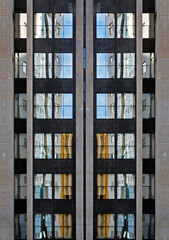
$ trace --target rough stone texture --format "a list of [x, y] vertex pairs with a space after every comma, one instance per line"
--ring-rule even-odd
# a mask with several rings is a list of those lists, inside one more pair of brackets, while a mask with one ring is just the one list
[[93, 165], [93, 112], [93, 1], [89, 0], [87, 0], [86, 3], [86, 240], [93, 240], [93, 170], [94, 172]]
[[79, 0], [77, 0], [76, 3], [76, 239], [79, 240], [83, 240], [84, 238], [84, 233], [83, 212], [84, 208], [83, 195], [83, 173], [84, 175], [83, 168], [83, 1]]
[[33, 57], [33, 0], [27, 0], [27, 19], [28, 23], [27, 36], [27, 113], [28, 111], [27, 118], [27, 238], [28, 240], [32, 240], [33, 238], [33, 158], [32, 160], [33, 152], [33, 73], [32, 69]]
[[12, 16], [13, 6], [13, 1], [7, 0], [0, 0], [0, 44], [1, 48], [0, 53], [0, 240], [10, 240], [14, 238], [14, 218], [13, 214], [14, 210], [14, 146], [14, 127], [13, 120], [14, 122], [13, 105], [13, 88], [14, 82], [13, 75], [13, 60], [12, 62], [13, 54], [13, 20]]
[[156, 11], [157, 15], [156, 20], [156, 181], [156, 197], [156, 229], [155, 227], [156, 235], [156, 239], [165, 240], [169, 239], [169, 201], [169, 176], [168, 178], [169, 167], [169, 112], [168, 108], [169, 104], [169, 48], [168, 44], [169, 34], [169, 7], [168, 0], [156, 0]]
[[136, 136], [137, 136], [136, 142], [137, 150], [137, 157], [136, 162], [137, 160], [136, 167], [136, 186], [137, 191], [136, 196], [136, 207], [137, 205], [136, 212], [136, 239], [138, 240], [142, 239], [142, 0], [138, 0], [137, 3], [136, 15], [137, 23], [136, 21], [137, 26], [137, 30], [136, 39], [137, 43], [136, 52], [137, 50], [136, 56], [137, 62], [136, 60], [137, 68], [137, 72], [136, 77], [137, 75], [136, 84], [136, 90], [137, 88], [136, 95], [137, 100], [136, 103], [136, 108], [137, 114], [136, 118], [137, 130]]

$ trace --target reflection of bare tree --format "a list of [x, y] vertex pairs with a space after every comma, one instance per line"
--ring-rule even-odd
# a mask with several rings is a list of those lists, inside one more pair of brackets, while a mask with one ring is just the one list
[[127, 230], [128, 223], [128, 221], [125, 216], [124, 221], [124, 226], [122, 228], [122, 239], [127, 239], [127, 232], [128, 228]]
[[120, 14], [122, 15], [121, 20], [121, 24], [120, 33], [120, 37], [123, 37], [123, 35], [125, 28], [124, 24], [125, 22], [125, 14]]
[[15, 134], [15, 149], [16, 153], [15, 156], [16, 158], [20, 158], [19, 144], [19, 134]]
[[47, 152], [47, 134], [44, 134], [44, 150], [45, 156], [46, 158], [48, 153]]
[[123, 159], [125, 156], [125, 134], [122, 134], [122, 155], [121, 153]]
[[48, 238], [47, 235], [48, 237], [47, 232], [47, 226], [45, 226], [45, 219], [43, 215], [41, 220], [42, 232], [42, 239], [48, 239]]
[[123, 64], [124, 58], [124, 54], [121, 53], [120, 56], [120, 67], [119, 65], [120, 70], [119, 68], [120, 74], [120, 78], [123, 78], [123, 71], [124, 73], [123, 69], [124, 71], [123, 67], [124, 68]]
[[45, 26], [46, 34], [46, 38], [49, 38], [49, 27], [48, 29], [49, 23], [48, 18], [48, 14], [44, 14], [45, 20]]
[[[44, 14], [45, 20], [46, 35], [46, 38], [49, 38], [49, 32], [48, 25], [49, 23], [48, 18], [48, 14]], [[46, 73], [46, 78], [49, 78], [49, 74], [48, 67], [49, 63], [48, 65], [48, 54], [46, 54], [46, 67], [45, 65]]]
[[48, 118], [49, 116], [48, 102], [48, 97], [49, 99], [48, 94], [45, 94], [45, 111], [44, 109], [45, 113], [45, 118]]
[[124, 118], [124, 107], [125, 105], [124, 94], [121, 94], [121, 118]]
[[46, 78], [49, 78], [49, 74], [48, 67], [49, 63], [48, 65], [49, 61], [48, 63], [48, 56], [49, 58], [48, 53], [46, 53], [45, 60], [45, 68], [46, 74]]
[[[123, 37], [124, 25], [125, 18], [125, 14], [122, 14], [121, 21], [120, 36]], [[124, 58], [123, 54], [121, 54], [121, 58], [120, 71], [120, 78], [123, 78], [123, 62]]]

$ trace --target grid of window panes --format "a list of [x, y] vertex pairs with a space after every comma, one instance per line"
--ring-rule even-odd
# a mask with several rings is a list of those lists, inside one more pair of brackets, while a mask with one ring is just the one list
[[[44, 38], [42, 39], [49, 38], [73, 38], [73, 14], [71, 13], [35, 13], [34, 16], [34, 38]], [[54, 25], [54, 34], [53, 31], [53, 23]]]
[[[72, 174], [54, 174], [52, 178], [52, 174], [34, 174], [34, 199], [72, 199]], [[53, 184], [53, 180], [54, 178], [54, 182]], [[53, 194], [54, 191], [54, 196]]]
[[[112, 53], [97, 53], [96, 56], [96, 76], [98, 79], [105, 78], [135, 78], [135, 53], [116, 53], [118, 54]], [[152, 76], [153, 72], [153, 67], [152, 63], [153, 59], [151, 56], [151, 69], [150, 73]], [[117, 58], [117, 61], [115, 61], [115, 58]]]
[[[44, 93], [38, 93], [34, 94], [34, 118], [39, 119], [53, 119], [51, 118], [60, 119], [72, 119], [73, 117], [73, 94], [59, 93], [54, 94], [54, 95], [51, 93], [46, 94]], [[54, 116], [52, 116], [52, 114], [53, 110], [54, 108]], [[51, 98], [54, 98], [54, 105], [52, 102], [53, 99]]]
[[[15, 120], [14, 129], [14, 173], [14, 208], [15, 212], [14, 219], [14, 239], [27, 239], [27, 217], [26, 213], [25, 200], [27, 197], [27, 177], [26, 170], [27, 146], [26, 121], [27, 115], [27, 98], [26, 89], [22, 86], [26, 85], [27, 71], [27, 54], [26, 50], [27, 32], [27, 15], [26, 11], [21, 8], [27, 4], [25, 0], [21, 7], [17, 7], [17, 12], [14, 13], [14, 39], [15, 37], [14, 46], [14, 100], [14, 116]], [[17, 4], [14, 1], [14, 10]], [[20, 208], [17, 206], [21, 206]]]
[[[112, 133], [98, 133], [97, 135], [96, 133], [97, 145], [97, 159], [115, 159], [113, 158], [122, 159], [134, 159], [135, 157], [135, 134], [133, 133], [116, 134]], [[115, 146], [115, 142], [117, 142], [116, 147]], [[116, 156], [115, 153], [115, 151], [116, 152]]]
[[[95, 97], [94, 101], [95, 107], [94, 123], [97, 123], [94, 127], [94, 136], [96, 143], [94, 159], [95, 173], [94, 183], [96, 191], [95, 196], [95, 203], [97, 206], [95, 213], [95, 239], [135, 239], [135, 214], [120, 214], [120, 209], [116, 209], [116, 214], [114, 213], [114, 208], [109, 205], [110, 210], [105, 209], [107, 214], [98, 214], [98, 212], [102, 212], [107, 203], [106, 199], [113, 203], [115, 201], [120, 203], [122, 199], [126, 202], [126, 211], [130, 212], [127, 206], [131, 202], [135, 203], [136, 195], [135, 189], [136, 181], [135, 165], [136, 163], [136, 132], [135, 128], [136, 120], [136, 94], [135, 90], [136, 82], [136, 52], [135, 48], [136, 26], [136, 14], [132, 7], [130, 13], [130, 4], [127, 6], [123, 5], [125, 11], [114, 10], [122, 8], [122, 2], [120, 1], [111, 2], [110, 7], [108, 2], [102, 1], [95, 1], [96, 7], [95, 24], [94, 53], [95, 59], [94, 86], [96, 90], [94, 93]], [[153, 59], [150, 69], [150, 74], [153, 74]], [[112, 125], [115, 130], [110, 130]], [[132, 164], [132, 170], [130, 169]]]
[[[119, 93], [115, 94], [111, 93], [97, 93], [96, 96], [96, 119], [115, 119], [115, 115], [117, 118], [118, 119], [131, 119], [135, 118], [135, 94], [131, 93]], [[115, 106], [116, 104], [117, 106], [117, 108]], [[117, 110], [117, 114], [116, 112], [116, 108]]]
[[[72, 144], [73, 134], [71, 133], [60, 133], [56, 134], [46, 133], [38, 133], [34, 135], [34, 158], [37, 159], [53, 159], [51, 158], [60, 159], [72, 159]], [[54, 149], [54, 157], [52, 154], [52, 149]], [[52, 139], [53, 137], [54, 139], [54, 144], [53, 146]]]
[[96, 16], [96, 38], [115, 38], [116, 35], [117, 37], [118, 38], [135, 38], [135, 13], [97, 13]]
[[[97, 199], [115, 199], [117, 195], [117, 199], [135, 199], [135, 174], [97, 174]], [[117, 182], [117, 186], [116, 184]]]
[[[34, 239], [71, 239], [72, 237], [72, 214], [35, 214], [34, 217]], [[52, 230], [54, 226], [54, 233]]]
[[135, 215], [133, 214], [97, 214], [97, 239], [124, 239], [124, 235], [125, 237], [125, 239], [135, 239]]
[[[34, 53], [34, 78], [61, 78], [72, 79], [73, 77], [73, 54], [71, 53], [53, 53], [55, 54], [49, 53]], [[54, 66], [52, 62], [54, 58]], [[53, 68], [54, 70], [54, 76], [53, 73]]]
[[[142, 111], [143, 123], [142, 146], [143, 169], [142, 182], [142, 190], [143, 206], [146, 206], [147, 201], [151, 201], [152, 205], [154, 205], [155, 193], [155, 167], [151, 168], [153, 165], [155, 166], [155, 131], [153, 127], [150, 131], [144, 131], [144, 129], [149, 129], [149, 126], [153, 123], [155, 116], [155, 91], [153, 90], [155, 85], [155, 38], [155, 9], [153, 5], [147, 2], [147, 7], [152, 10], [145, 11], [144, 5], [143, 6], [144, 11], [142, 14], [142, 34], [143, 42], [142, 65], [143, 91], [142, 102]], [[142, 225], [142, 235], [143, 239], [155, 239], [155, 210], [152, 206], [143, 211], [142, 220], [143, 218]], [[151, 88], [149, 91], [149, 78], [151, 82]], [[148, 41], [151, 42], [151, 46], [148, 46]], [[151, 161], [151, 165], [146, 164]]]
[[[71, 239], [73, 235], [72, 230], [72, 214], [65, 214], [64, 206], [66, 202], [60, 200], [68, 200], [72, 199], [73, 175], [73, 169], [69, 169], [69, 175], [65, 162], [70, 159], [73, 163], [73, 142], [74, 128], [69, 131], [64, 132], [64, 126], [67, 121], [69, 130], [69, 123], [75, 118], [73, 109], [74, 89], [73, 89], [75, 77], [73, 73], [74, 63], [74, 39], [75, 34], [73, 10], [75, 4], [70, 3], [67, 12], [63, 11], [60, 5], [57, 10], [47, 11], [47, 5], [42, 3], [43, 10], [35, 10], [33, 18], [34, 34], [34, 43], [40, 42], [45, 44], [51, 42], [51, 51], [46, 51], [45, 47], [38, 51], [34, 44], [34, 66], [33, 73], [35, 86], [42, 82], [40, 91], [34, 88], [34, 125], [38, 124], [40, 128], [43, 126], [45, 130], [34, 132], [34, 151], [33, 156], [35, 161], [39, 162], [44, 161], [49, 165], [58, 164], [59, 168], [56, 168], [51, 171], [44, 171], [40, 168], [34, 172], [34, 199], [35, 203], [44, 202], [43, 208], [45, 209], [45, 214], [41, 211], [34, 215], [34, 239]], [[54, 210], [53, 202], [56, 201], [58, 206], [63, 210], [63, 214], [59, 214]], [[47, 200], [52, 206], [53, 214], [49, 213], [45, 203]], [[65, 92], [65, 80], [70, 80], [70, 88]], [[50, 131], [46, 130], [47, 125], [51, 126]], [[54, 131], [54, 124], [60, 131]], [[57, 41], [57, 50], [53, 47]], [[42, 81], [48, 84], [44, 88]], [[72, 50], [67, 51], [64, 47]], [[60, 169], [65, 168], [65, 172]], [[55, 87], [59, 83], [59, 87]]]

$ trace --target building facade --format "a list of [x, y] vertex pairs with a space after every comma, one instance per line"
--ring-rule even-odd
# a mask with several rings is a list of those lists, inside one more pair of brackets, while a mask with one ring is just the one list
[[168, 0], [31, 0], [0, 0], [0, 110], [0, 240], [32, 239], [65, 239], [88, 240], [111, 239], [144, 239], [169, 240], [169, 179], [168, 175], [169, 143], [169, 92], [169, 49], [168, 44], [169, 30], [169, 5]]

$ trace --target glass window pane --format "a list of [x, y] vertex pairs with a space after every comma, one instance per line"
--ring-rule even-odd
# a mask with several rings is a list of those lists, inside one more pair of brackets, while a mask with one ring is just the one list
[[15, 118], [26, 119], [27, 115], [27, 94], [18, 93], [20, 94], [15, 94], [14, 98], [15, 100], [14, 108], [14, 112]]
[[55, 174], [54, 178], [55, 194], [55, 199], [72, 199], [72, 174]]
[[55, 78], [72, 78], [73, 76], [73, 54], [71, 53], [55, 53], [55, 58], [54, 62], [55, 68]]
[[154, 78], [155, 76], [155, 61], [154, 57], [155, 59], [154, 53], [143, 53], [142, 66], [142, 77], [145, 78]]
[[70, 214], [55, 214], [54, 217], [55, 215], [55, 220], [54, 224], [55, 228], [55, 237], [56, 239], [61, 238], [70, 238], [74, 237], [72, 235], [72, 215]]
[[34, 174], [34, 198], [37, 199], [52, 199], [52, 174]]
[[135, 136], [134, 134], [130, 134], [126, 133], [128, 134], [117, 134], [117, 158], [120, 159], [134, 159], [135, 157]]
[[14, 179], [15, 177], [14, 185], [15, 183], [14, 187], [15, 185], [14, 191], [15, 189], [15, 199], [26, 199], [27, 197], [27, 175], [25, 174], [15, 174]]
[[142, 147], [143, 145], [142, 157], [145, 159], [151, 158], [155, 158], [155, 135], [153, 134], [143, 134], [143, 138]]
[[115, 215], [113, 214], [97, 214], [97, 238], [101, 239], [103, 238], [114, 239], [115, 235]]
[[14, 141], [14, 150], [15, 150], [14, 152], [15, 158], [19, 158], [20, 159], [25, 158], [23, 159], [27, 158], [27, 135], [25, 134], [15, 134]]
[[34, 238], [37, 239], [52, 239], [52, 215], [50, 214], [35, 214], [34, 217]]
[[117, 118], [120, 119], [130, 119], [135, 118], [135, 95], [133, 94], [117, 94]]
[[135, 14], [133, 13], [118, 13], [117, 16], [117, 38], [135, 38]]
[[39, 159], [51, 159], [52, 157], [52, 134], [45, 134], [41, 133], [39, 134], [35, 134], [34, 137], [34, 158]]
[[73, 14], [71, 13], [56, 13], [55, 15], [54, 24], [55, 38], [72, 38], [73, 36]]
[[117, 199], [134, 199], [135, 197], [135, 175], [133, 174], [117, 174]]
[[96, 102], [97, 106], [95, 107], [97, 107], [96, 112], [96, 118], [99, 119], [106, 119], [104, 118], [113, 119], [115, 116], [115, 94], [111, 94], [112, 93], [108, 94], [97, 94], [96, 97]]
[[113, 53], [97, 53], [97, 70], [96, 68], [97, 74], [96, 73], [97, 77], [98, 78], [114, 78], [115, 76], [115, 54]]
[[56, 120], [57, 118], [62, 119], [72, 119], [73, 117], [73, 94], [62, 94], [59, 93], [55, 94], [55, 116]]
[[15, 78], [26, 78], [27, 76], [27, 53], [15, 53]]
[[48, 94], [42, 93], [40, 94], [35, 94], [34, 97], [34, 118], [41, 119], [51, 119], [52, 117], [52, 94]]
[[117, 53], [117, 78], [134, 78], [135, 76], [135, 53]]
[[34, 38], [52, 38], [52, 13], [35, 13], [34, 16]]
[[155, 237], [155, 216], [152, 214], [143, 214], [143, 238], [146, 239], [154, 239]]
[[15, 13], [15, 26], [14, 30], [15, 38], [27, 38], [27, 14], [25, 13]]
[[105, 159], [111, 159], [115, 157], [115, 151], [114, 140], [114, 136], [113, 132], [111, 135], [111, 133], [107, 134], [108, 133], [103, 133], [101, 134], [96, 134], [97, 140], [97, 158], [100, 159], [100, 158]]
[[55, 134], [55, 159], [71, 159], [72, 157], [72, 142], [73, 134], [65, 133], [57, 133], [59, 134]]
[[97, 199], [114, 199], [115, 197], [115, 175], [113, 174], [97, 174]]
[[143, 13], [142, 16], [142, 37], [145, 38], [154, 38], [155, 36], [155, 27], [154, 20], [155, 18], [154, 13]]
[[14, 231], [15, 239], [27, 239], [27, 215], [25, 214], [15, 214], [14, 219]]
[[[117, 217], [117, 238], [120, 239], [135, 239], [135, 218], [134, 214], [118, 214]], [[125, 231], [124, 232], [124, 227], [127, 230]]]
[[114, 38], [115, 36], [115, 14], [111, 13], [100, 13], [96, 14], [96, 37], [99, 38]]
[[154, 94], [143, 94], [142, 107], [142, 113], [143, 119], [154, 118], [155, 116], [155, 98]]
[[34, 77], [37, 78], [52, 78], [52, 53], [35, 53], [34, 56]]
[[155, 197], [155, 178], [154, 174], [143, 174], [142, 183], [143, 183], [143, 187], [142, 192], [143, 190], [143, 199], [154, 199]]

